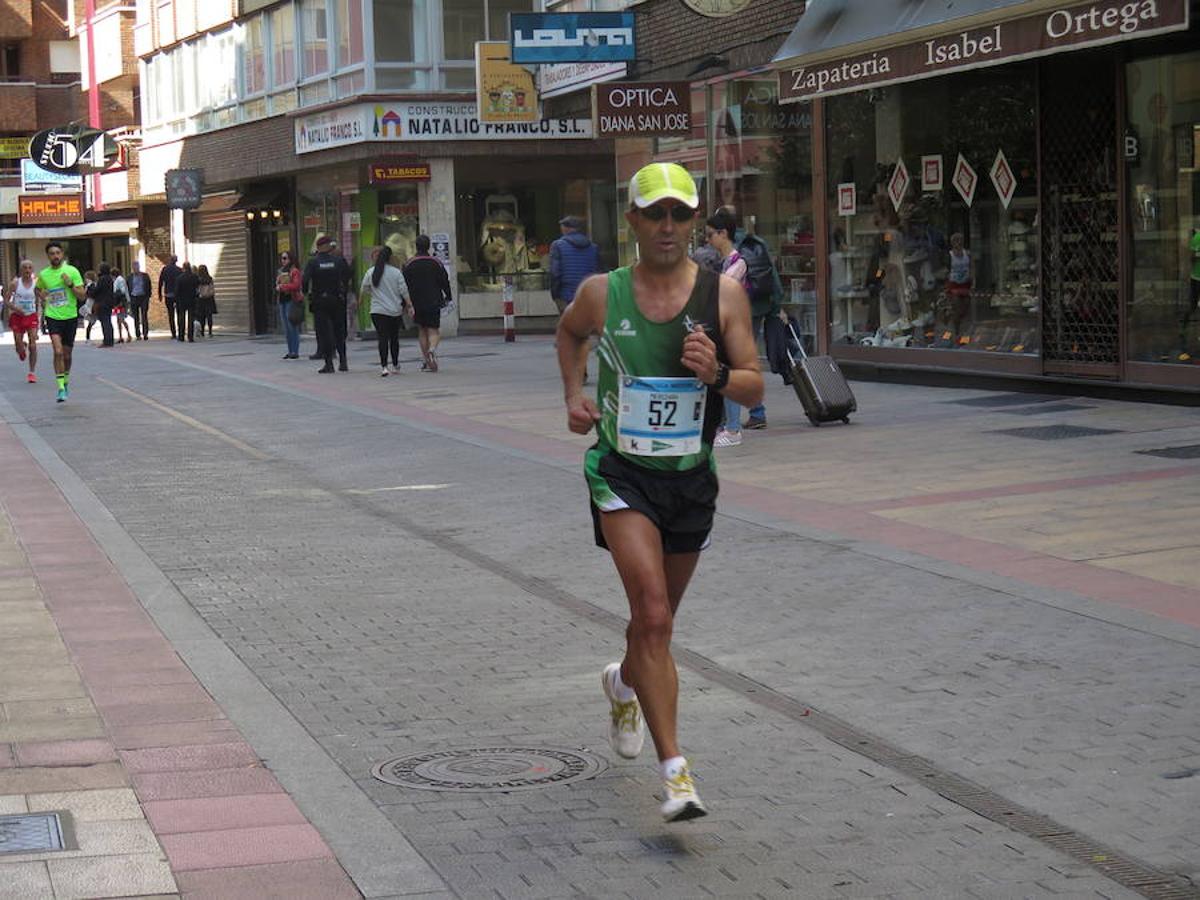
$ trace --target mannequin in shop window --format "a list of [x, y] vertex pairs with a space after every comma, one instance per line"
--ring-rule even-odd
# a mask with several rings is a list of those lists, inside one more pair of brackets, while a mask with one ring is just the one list
[[955, 232], [950, 238], [949, 261], [945, 292], [948, 301], [950, 324], [956, 337], [961, 335], [963, 323], [969, 316], [974, 264], [970, 251], [965, 248], [963, 234]]

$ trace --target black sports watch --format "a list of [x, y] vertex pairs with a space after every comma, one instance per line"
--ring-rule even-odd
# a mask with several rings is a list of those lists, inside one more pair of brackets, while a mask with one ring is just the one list
[[730, 377], [730, 368], [725, 364], [719, 362], [716, 377], [711, 386], [718, 391], [723, 390], [728, 384]]

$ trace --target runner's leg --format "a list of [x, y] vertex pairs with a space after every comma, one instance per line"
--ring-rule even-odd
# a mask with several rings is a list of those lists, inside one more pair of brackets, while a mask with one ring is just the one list
[[670, 650], [673, 621], [670, 595], [660, 532], [643, 513], [628, 509], [600, 514], [601, 529], [625, 588], [630, 608], [626, 653], [621, 670], [621, 681], [635, 689], [660, 761], [680, 756], [677, 735], [678, 676]]
[[14, 348], [20, 360], [26, 360], [26, 350], [24, 338], [24, 333], [14, 329], [13, 334]]

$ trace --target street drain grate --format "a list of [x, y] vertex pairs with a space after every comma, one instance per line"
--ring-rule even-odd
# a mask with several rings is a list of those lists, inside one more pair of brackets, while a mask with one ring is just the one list
[[0, 816], [0, 854], [24, 854], [73, 849], [73, 840], [71, 832], [69, 812], [44, 812], [31, 814]]
[[985, 408], [1015, 406], [1045, 403], [1055, 401], [1063, 401], [1069, 399], [1063, 396], [1030, 394], [1024, 393], [1009, 393], [1005, 394], [996, 394], [979, 397], [947, 401], [952, 404]]
[[1059, 424], [1051, 425], [995, 430], [988, 433], [1045, 441], [1051, 441], [1117, 433], [1121, 433], [1121, 429], [1109, 429]]
[[486, 747], [428, 752], [389, 760], [375, 767], [372, 774], [379, 780], [389, 784], [421, 790], [467, 793], [509, 792], [538, 789], [593, 778], [608, 767], [601, 758], [577, 749]]
[[1017, 408], [1007, 408], [997, 411], [1008, 414], [1029, 416], [1094, 409], [1094, 406], [1069, 403], [1048, 403], [1031, 406], [1025, 406]]
[[1174, 459], [1193, 459], [1200, 458], [1200, 444], [1134, 451], [1139, 454]]

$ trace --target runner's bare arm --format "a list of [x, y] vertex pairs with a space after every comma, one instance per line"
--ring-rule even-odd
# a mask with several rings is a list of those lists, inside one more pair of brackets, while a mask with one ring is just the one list
[[[723, 275], [720, 279], [719, 308], [721, 331], [730, 370], [728, 383], [721, 392], [723, 396], [745, 406], [754, 406], [762, 401], [764, 382], [759, 368], [757, 347], [753, 337], [748, 299], [743, 288], [733, 279]], [[711, 384], [717, 379], [719, 367], [713, 342], [698, 325], [696, 330], [685, 338], [682, 362], [707, 384]]]
[[593, 399], [584, 395], [583, 380], [587, 357], [589, 336], [602, 333], [607, 303], [607, 277], [602, 275], [589, 277], [579, 286], [574, 300], [561, 315], [557, 329], [556, 344], [568, 415], [568, 427], [573, 433], [586, 434], [601, 417]]

